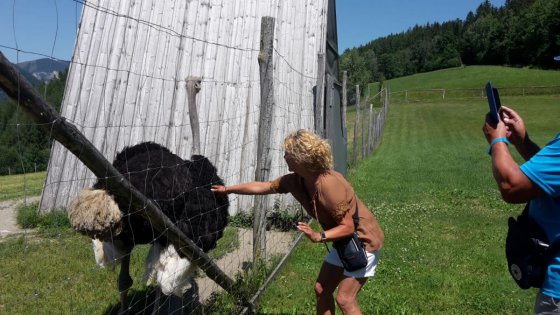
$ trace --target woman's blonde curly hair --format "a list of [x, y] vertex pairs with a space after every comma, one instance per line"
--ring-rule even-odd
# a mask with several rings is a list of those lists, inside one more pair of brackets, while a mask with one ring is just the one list
[[311, 131], [301, 129], [291, 133], [284, 139], [283, 148], [287, 154], [290, 154], [294, 158], [296, 162], [315, 172], [323, 172], [333, 168], [333, 160], [331, 148], [328, 142]]

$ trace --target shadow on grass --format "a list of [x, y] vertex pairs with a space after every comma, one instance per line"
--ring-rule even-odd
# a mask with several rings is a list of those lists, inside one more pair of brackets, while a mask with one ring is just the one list
[[[169, 296], [160, 293], [159, 303], [156, 304], [157, 293], [160, 288], [154, 287], [148, 287], [142, 290], [138, 290], [130, 289], [128, 296], [128, 314], [206, 314], [206, 307], [198, 302], [198, 287], [193, 280], [193, 286], [184, 294], [182, 298], [173, 295]], [[107, 307], [103, 314], [112, 315], [122, 314], [120, 302]], [[157, 311], [154, 313], [154, 306], [157, 304]]]

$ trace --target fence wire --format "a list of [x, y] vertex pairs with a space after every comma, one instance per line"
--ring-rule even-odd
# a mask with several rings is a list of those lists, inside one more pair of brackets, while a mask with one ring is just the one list
[[[33, 232], [24, 232], [21, 239], [24, 245], [32, 251], [45, 250], [32, 246], [31, 242], [56, 243], [65, 254], [60, 262], [57, 257], [47, 256], [52, 263], [40, 269], [40, 274], [56, 274], [58, 278], [46, 280], [41, 277], [31, 284], [32, 291], [19, 297], [7, 293], [8, 285], [0, 289], [3, 309], [10, 313], [19, 313], [23, 310], [35, 309], [39, 311], [52, 310], [64, 313], [116, 313], [120, 307], [113, 274], [95, 269], [93, 257], [81, 249], [91, 247], [87, 238], [67, 233], [68, 227], [63, 225], [56, 230], [57, 238], [41, 234], [36, 239]], [[266, 263], [263, 271], [252, 265], [253, 234], [250, 214], [254, 209], [237, 209], [231, 213], [230, 222], [216, 249], [208, 253], [221, 270], [241, 285], [251, 283], [244, 292], [254, 299], [264, 287], [259, 284], [269, 282], [300, 238], [294, 228], [295, 222], [307, 219], [301, 208], [280, 198], [273, 201], [274, 207], [267, 209], [270, 223], [266, 238]], [[254, 125], [259, 113], [252, 103], [241, 115], [239, 109], [245, 106], [244, 102], [247, 95], [239, 91], [258, 89], [259, 81], [255, 79], [240, 80], [234, 76], [208, 75], [200, 79], [206, 91], [214, 89], [210, 94], [202, 94], [205, 99], [225, 99], [225, 95], [234, 95], [235, 103], [215, 116], [203, 114], [200, 118], [204, 138], [230, 137], [240, 140], [231, 145], [217, 146], [208, 150], [207, 158], [216, 162], [218, 170], [227, 170], [220, 174], [227, 184], [254, 174], [254, 165], [229, 167], [221, 162], [222, 157], [236, 157], [246, 155], [244, 148], [255, 146], [255, 139], [244, 137], [242, 133], [227, 132], [217, 136], [204, 131], [216, 126], [237, 126], [241, 119], [247, 118], [246, 126]], [[76, 106], [63, 119], [91, 137], [99, 151], [110, 144], [114, 153], [124, 149], [124, 142], [106, 143], [103, 137], [132, 137], [130, 130], [141, 129], [145, 140], [152, 140], [168, 132], [170, 122], [161, 118], [165, 112], [144, 112], [134, 109], [130, 115], [116, 109], [111, 105], [119, 98], [130, 107], [135, 105], [126, 98], [126, 88], [123, 94], [103, 100], [105, 106], [96, 112], [87, 106], [78, 108], [88, 101], [74, 95], [76, 102], [67, 102], [65, 106]], [[314, 98], [312, 89], [317, 79], [315, 73], [316, 65], [309, 65], [302, 61], [295, 61], [290, 47], [275, 48], [273, 52], [277, 70], [274, 75], [274, 85], [280, 89], [278, 105], [273, 114], [274, 125], [270, 126], [273, 134], [282, 137], [286, 130], [312, 126], [314, 116], [312, 103]], [[75, 81], [66, 84], [78, 85], [83, 89], [101, 88], [103, 94], [112, 89], [108, 84], [117, 84], [136, 78], [140, 82], [136, 89], [150, 88], [152, 92], [144, 96], [163, 103], [172, 96], [158, 90], [184, 85], [184, 78], [164, 72], [138, 70], [131, 65], [104, 63], [89, 58], [72, 58], [70, 68], [82, 70], [82, 74], [104, 69], [106, 78], [90, 78], [99, 85], [85, 86], [89, 77], [77, 75]], [[10, 200], [23, 198], [28, 206], [37, 209], [37, 198], [45, 188], [52, 186], [87, 187], [98, 179], [89, 172], [80, 170], [78, 163], [56, 166], [76, 171], [72, 178], [59, 178], [52, 181], [32, 178], [35, 172], [45, 171], [30, 167], [19, 149], [17, 158], [22, 162], [17, 170], [7, 169], [10, 180], [23, 184], [10, 193], [3, 185], [1, 198]], [[184, 34], [164, 25], [122, 14], [95, 1], [74, 1], [107, 18], [121, 19], [169, 37], [198, 43], [230, 51], [230, 55], [245, 54], [256, 62], [259, 51], [255, 46], [242, 43], [227, 43]], [[221, 287], [199, 271], [193, 279], [191, 286], [180, 299], [178, 308], [185, 313], [225, 313], [219, 304], [223, 299], [233, 299], [229, 305], [235, 305], [235, 298], [223, 293]], [[174, 307], [171, 299], [159, 303], [154, 300], [157, 291], [155, 287], [141, 285], [143, 278], [141, 272], [136, 271], [132, 273], [134, 284], [128, 307], [135, 313], [148, 313], [157, 307], [166, 308]], [[26, 250], [16, 253], [17, 261], [10, 261], [3, 270], [4, 274], [23, 282], [32, 280], [18, 277], [34, 269], [35, 252]], [[5, 125], [21, 139], [26, 137], [21, 127], [37, 128], [39, 124], [26, 122], [21, 115]], [[131, 269], [142, 270], [144, 257], [148, 255], [149, 248], [139, 244], [134, 253]], [[2, 49], [59, 60], [56, 56], [24, 50], [19, 47], [1, 44]], [[280, 157], [274, 157], [271, 172], [277, 174], [286, 173], [287, 169]], [[186, 132], [192, 127], [188, 120], [174, 122], [174, 128]], [[56, 140], [52, 132], [43, 132], [47, 151]], [[233, 196], [229, 199], [232, 204], [241, 204], [249, 197]], [[281, 157], [280, 146], [277, 142], [268, 150]], [[64, 295], [64, 292], [81, 292], [82, 298]], [[71, 267], [62, 271], [63, 261], [72, 262]], [[15, 110], [23, 112], [20, 102], [15, 100]], [[185, 193], [191, 193], [208, 187], [198, 186]], [[52, 158], [51, 164], [70, 157]], [[48, 123], [55, 129], [56, 121]], [[161, 170], [167, 166], [161, 165], [155, 168]], [[302, 110], [301, 104], [311, 105]], [[126, 176], [134, 177], [135, 173], [130, 172]], [[28, 184], [32, 180], [41, 184]], [[180, 155], [186, 161], [189, 156]], [[140, 213], [146, 209], [135, 209]], [[159, 235], [151, 240], [158, 241]], [[106, 157], [111, 161], [114, 155]]]

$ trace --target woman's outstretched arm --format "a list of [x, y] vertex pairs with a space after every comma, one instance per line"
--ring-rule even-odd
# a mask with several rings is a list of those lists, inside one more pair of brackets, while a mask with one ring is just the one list
[[234, 193], [232, 194], [249, 195], [262, 195], [275, 193], [272, 188], [270, 182], [249, 182], [247, 183], [228, 186], [220, 185], [213, 185], [211, 188], [212, 191], [217, 194], [229, 194]]

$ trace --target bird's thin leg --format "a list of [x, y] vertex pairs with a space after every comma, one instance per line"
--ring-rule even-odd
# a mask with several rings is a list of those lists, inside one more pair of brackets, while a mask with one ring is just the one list
[[152, 313], [152, 315], [156, 315], [159, 314], [160, 309], [161, 305], [161, 298], [162, 292], [160, 287], [158, 285], [155, 289], [156, 291], [156, 295], [154, 301]]
[[120, 293], [121, 303], [121, 314], [127, 314], [128, 312], [127, 294], [129, 289], [132, 285], [133, 281], [131, 277], [129, 272], [130, 262], [130, 255], [131, 251], [129, 250], [126, 255], [122, 259], [120, 272], [118, 278], [118, 289]]

